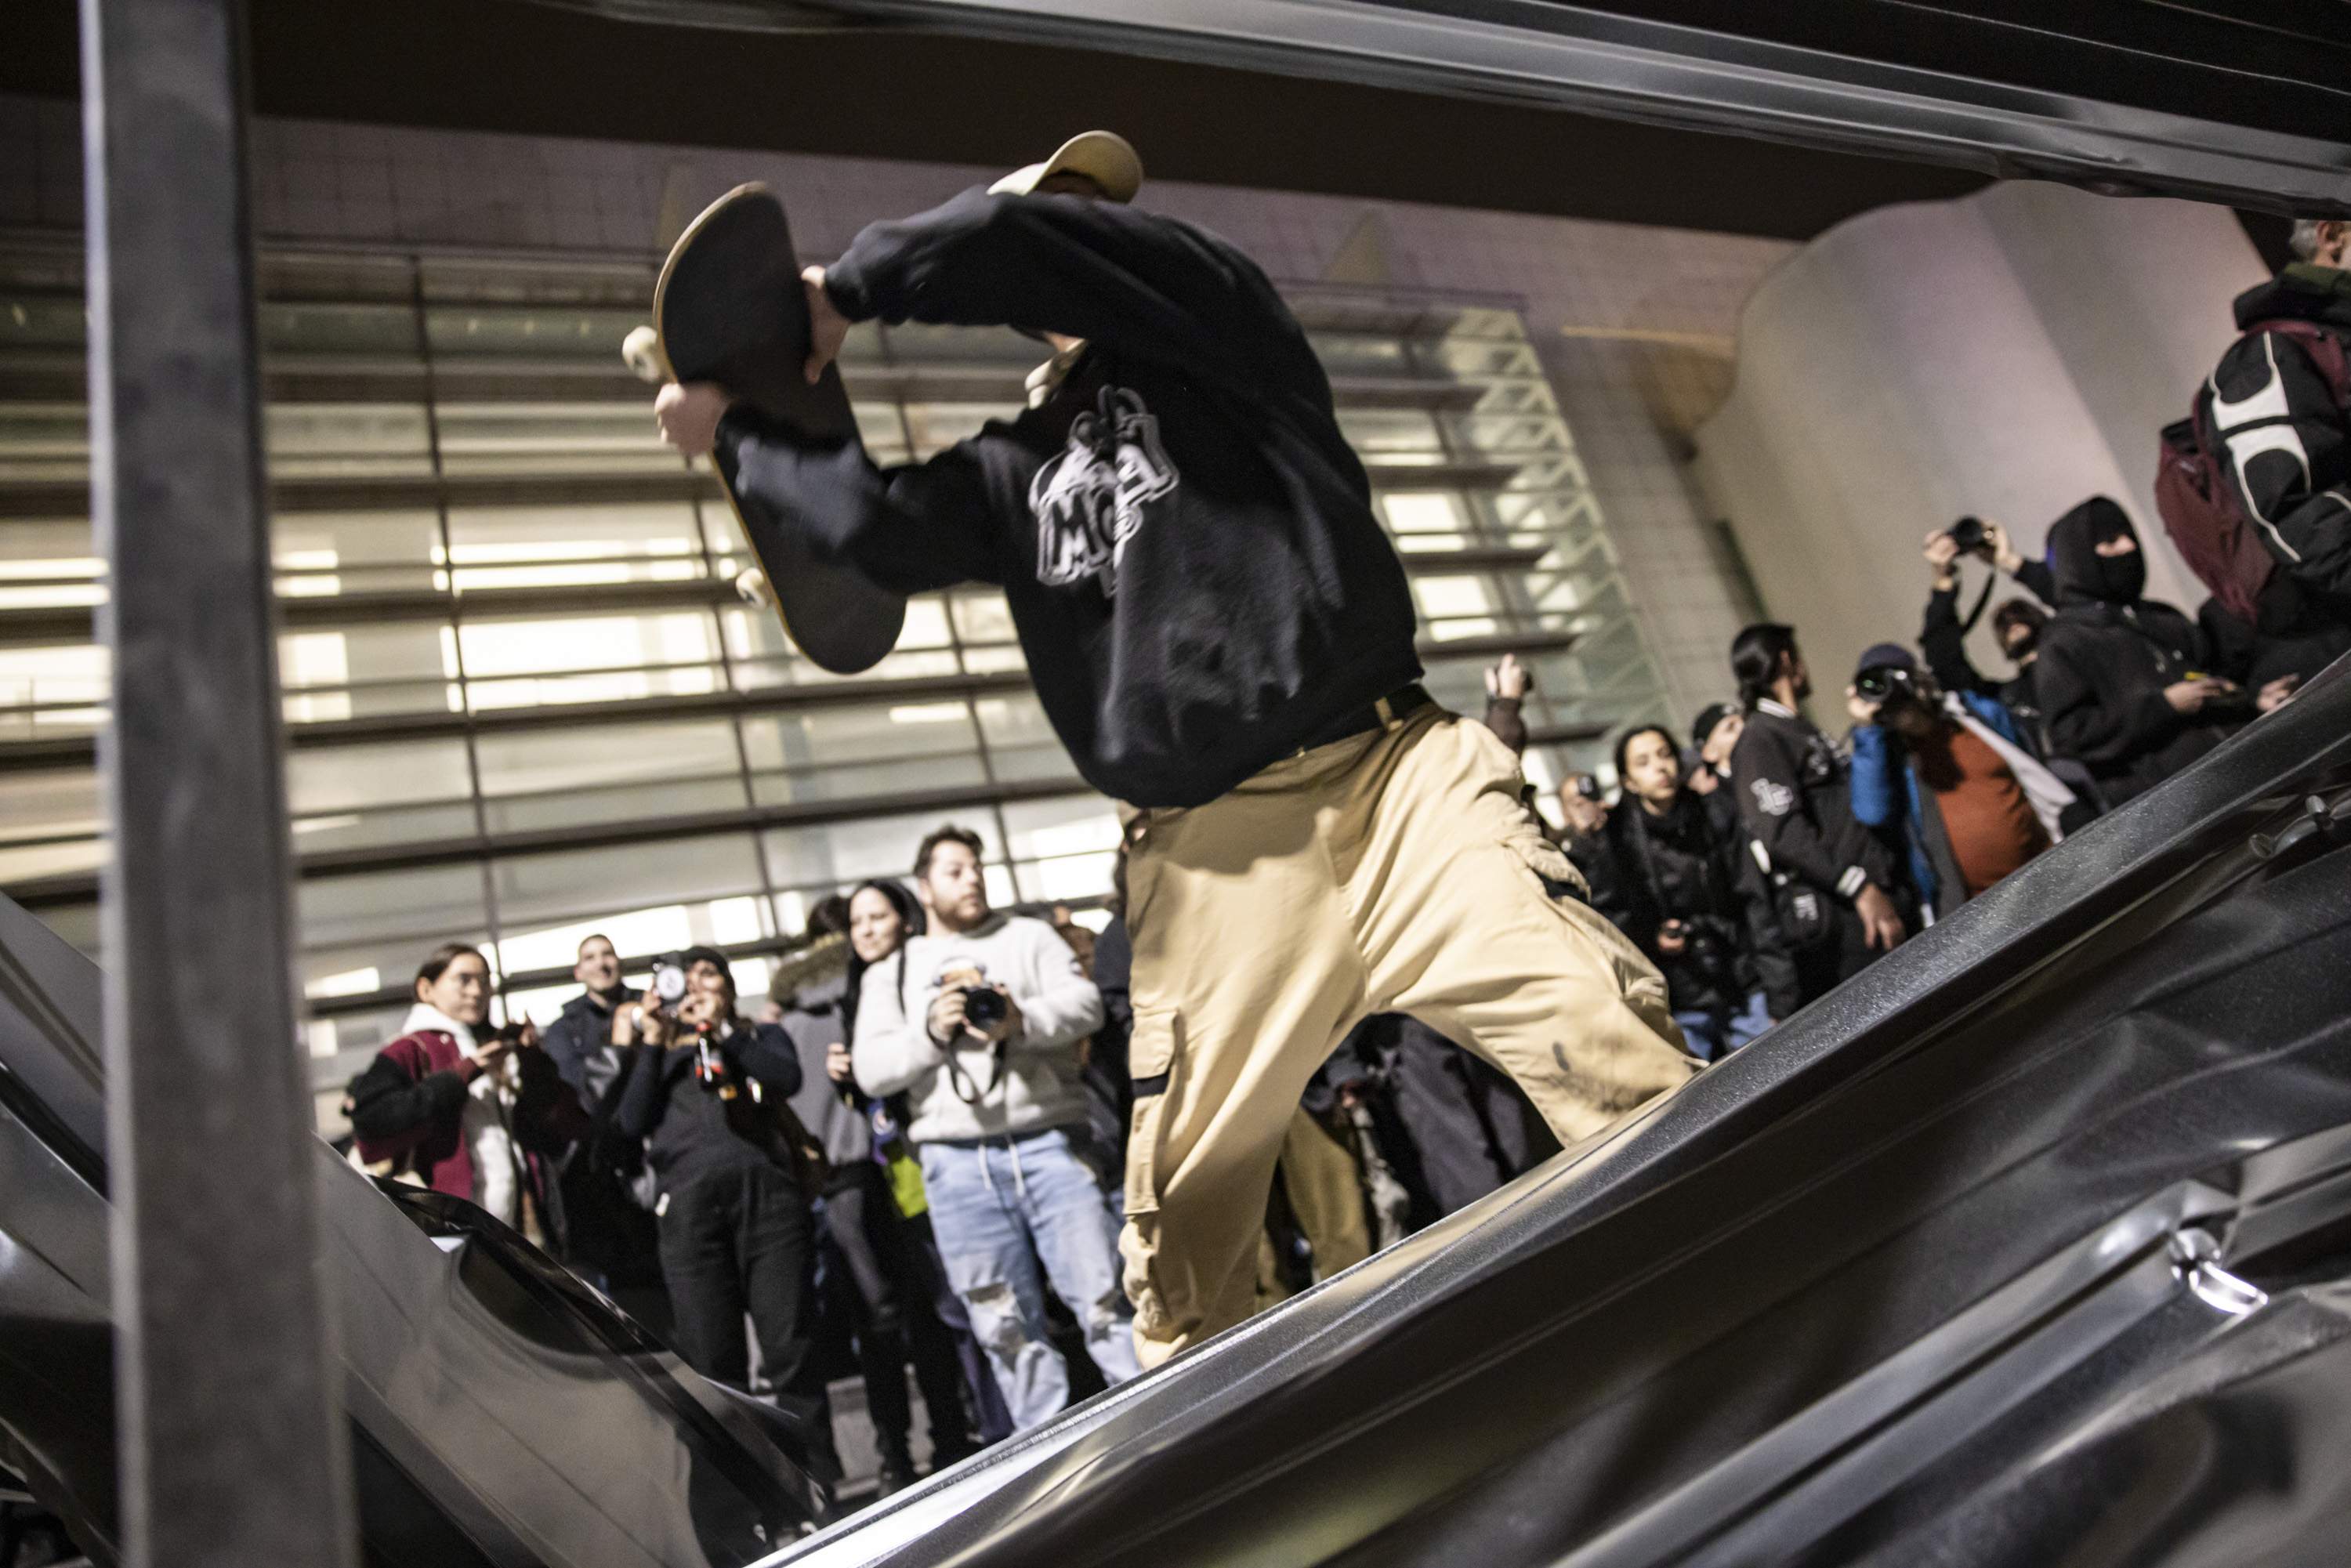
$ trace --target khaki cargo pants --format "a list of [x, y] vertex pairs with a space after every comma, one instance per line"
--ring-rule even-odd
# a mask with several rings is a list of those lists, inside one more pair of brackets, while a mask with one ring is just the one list
[[1519, 760], [1486, 727], [1430, 706], [1381, 729], [1280, 760], [1206, 806], [1127, 812], [1129, 927], [1134, 946], [1132, 1071], [1135, 1083], [1121, 1246], [1139, 1357], [1146, 1368], [1250, 1313], [1269, 1184], [1302, 1090], [1354, 1024], [1374, 1012], [1407, 1012], [1484, 1057], [1520, 1083], [1564, 1145], [1580, 1141], [1692, 1075], [1660, 975], [1630, 942], [1580, 900], [1545, 886], [1582, 882], [1521, 801]]

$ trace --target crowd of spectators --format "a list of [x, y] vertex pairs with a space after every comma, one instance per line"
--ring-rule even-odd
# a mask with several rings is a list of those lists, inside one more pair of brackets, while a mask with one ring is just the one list
[[[762, 1392], [805, 1428], [817, 1464], [832, 1464], [828, 1378], [862, 1376], [885, 1494], [914, 1479], [909, 1367], [927, 1415], [931, 1463], [944, 1465], [1138, 1372], [1118, 1244], [1132, 1106], [1127, 1042], [1134, 1022], [1122, 858], [1104, 909], [1030, 914], [991, 907], [980, 835], [946, 823], [914, 846], [907, 880], [877, 879], [818, 903], [783, 984], [747, 1018], [726, 954], [707, 946], [660, 957], [642, 990], [606, 936], [579, 945], [575, 997], [548, 1028], [490, 1025], [491, 970], [476, 949], [444, 946], [421, 964], [402, 1031], [350, 1086], [355, 1162], [472, 1200], [664, 1331], [685, 1362], [715, 1380]], [[1844, 685], [1844, 735], [1825, 730], [1795, 628], [1751, 625], [1730, 646], [1725, 688], [1686, 734], [1645, 719], [1614, 737], [1614, 801], [1596, 770], [1561, 779], [1549, 828], [1587, 882], [1589, 901], [1659, 968], [1690, 1052], [1718, 1061], [2279, 706], [2351, 641], [2351, 439], [2341, 345], [2293, 323], [2351, 329], [2351, 225], [2306, 223], [2295, 235], [2304, 263], [2239, 303], [2245, 333], [2167, 450], [2208, 465], [2200, 522], [2166, 492], [2165, 524], [2215, 595], [2196, 618], [2147, 598], [2145, 548], [2121, 506], [2095, 496], [2053, 522], [2043, 561], [2024, 559], [2001, 524], [1968, 517], [1925, 538], [1929, 592], [1917, 643], [1871, 646]], [[1307, 1089], [1292, 1115], [1263, 1223], [1258, 1301], [1275, 1301], [1493, 1192], [1558, 1147], [1510, 1078], [1415, 1018], [1364, 1019]], [[1488, 727], [1522, 751], [1532, 672], [1510, 656], [1488, 672]], [[1990, 618], [2011, 674], [1979, 672], [1965, 642], [2002, 577], [2020, 588]], [[1969, 615], [1960, 607], [1962, 565], [1972, 557], [1991, 573]], [[2242, 411], [2266, 396], [2275, 417], [2249, 426]]]

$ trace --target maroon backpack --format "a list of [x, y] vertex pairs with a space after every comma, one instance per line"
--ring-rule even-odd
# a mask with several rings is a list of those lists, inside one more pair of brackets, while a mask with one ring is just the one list
[[[2163, 429], [2154, 492], [2157, 510], [2166, 530], [2189, 566], [2223, 606], [2251, 626], [2258, 622], [2257, 601], [2276, 566], [2222, 468], [2205, 423], [2200, 391], [2188, 418]], [[2247, 328], [2240, 340], [2268, 332], [2289, 338], [2303, 349], [2327, 384], [2339, 410], [2351, 408], [2351, 361], [2340, 338], [2308, 320], [2290, 319], [2257, 322]]]

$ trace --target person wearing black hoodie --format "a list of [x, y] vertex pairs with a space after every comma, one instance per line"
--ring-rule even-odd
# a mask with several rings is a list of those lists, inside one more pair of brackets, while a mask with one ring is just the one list
[[2109, 809], [2124, 804], [2199, 758], [2253, 716], [2287, 699], [2294, 681], [2284, 676], [2254, 694], [2215, 674], [2215, 655], [2197, 623], [2170, 605], [2145, 599], [2146, 562], [2135, 528], [2119, 505], [2103, 495], [2086, 500], [2059, 518], [2048, 530], [2048, 556], [2059, 603], [2041, 638], [2032, 676], [2052, 749], [2085, 766]]
[[674, 1010], [655, 993], [628, 1006], [617, 1035], [632, 1046], [616, 1119], [625, 1135], [643, 1140], [657, 1183], [660, 1256], [676, 1326], [676, 1350], [705, 1377], [747, 1392], [751, 1386], [747, 1312], [775, 1403], [803, 1434], [809, 1467], [829, 1484], [839, 1476], [826, 1385], [814, 1351], [812, 1196], [804, 1184], [796, 1142], [798, 1127], [779, 1114], [803, 1076], [795, 1044], [780, 1026], [741, 1019], [728, 959], [716, 948], [697, 946], [678, 956], [688, 987]]
[[1621, 794], [1602, 831], [1579, 844], [1575, 857], [1590, 881], [1593, 904], [1646, 952], [1666, 976], [1683, 1035], [1704, 1060], [1713, 1060], [1744, 1045], [1802, 1005], [1796, 967], [1780, 936], [1764, 878], [1743, 830], [1726, 831], [1701, 799], [1684, 787], [1674, 737], [1660, 726], [1640, 726], [1625, 733], [1615, 747]]
[[1692, 1071], [1654, 967], [1575, 895], [1578, 876], [1524, 800], [1520, 759], [1481, 723], [1443, 711], [1420, 685], [1412, 595], [1308, 337], [1259, 267], [1215, 235], [1129, 205], [1142, 182], [1141, 161], [1123, 138], [1089, 131], [1039, 163], [911, 218], [868, 226], [837, 262], [804, 272], [816, 376], [860, 320], [1014, 328], [1045, 337], [1056, 353], [1031, 379], [1030, 408], [917, 465], [878, 469], [855, 442], [818, 444], [763, 425], [716, 385], [664, 387], [653, 409], [665, 438], [688, 456], [713, 453], [817, 555], [907, 594], [973, 580], [1001, 584], [1044, 710], [1084, 779], [1122, 803], [1133, 890], [1134, 1126], [1129, 1144], [1122, 1249], [1139, 1361], [1152, 1366], [1250, 1312], [1263, 1208], [1299, 1094], [1360, 1017], [1412, 1011], [1513, 1074], [1563, 1141], [1581, 1141], [1687, 1080]]
[[2197, 420], [2220, 451], [2220, 466], [2243, 513], [2299, 595], [2296, 604], [2275, 603], [2265, 591], [2259, 604], [2261, 629], [2267, 635], [2309, 636], [2322, 628], [2336, 632], [2335, 653], [2351, 639], [2351, 410], [2345, 406], [2345, 356], [2351, 348], [2351, 221], [2304, 219], [2295, 226], [2291, 245], [2298, 258], [2271, 280], [2237, 297], [2233, 310], [2242, 336], [2231, 347], [2197, 396]]

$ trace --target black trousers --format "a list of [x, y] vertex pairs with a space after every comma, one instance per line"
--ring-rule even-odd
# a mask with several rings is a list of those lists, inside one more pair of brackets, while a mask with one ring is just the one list
[[1410, 1159], [1389, 1158], [1416, 1197], [1415, 1226], [1429, 1224], [1491, 1193], [1558, 1150], [1559, 1145], [1531, 1103], [1507, 1076], [1416, 1020], [1407, 1020], [1398, 1029], [1396, 1046], [1388, 1061], [1388, 1088], [1394, 1114], [1410, 1145]]
[[747, 1312], [758, 1341], [761, 1367], [778, 1407], [809, 1432], [810, 1469], [829, 1483], [839, 1475], [825, 1386], [814, 1351], [814, 1240], [810, 1203], [791, 1174], [770, 1164], [713, 1171], [668, 1192], [659, 1224], [659, 1255], [676, 1326], [676, 1348], [690, 1366], [711, 1380], [749, 1391], [749, 1350], [744, 1327]]
[[905, 1466], [911, 1417], [904, 1372], [910, 1359], [928, 1415], [935, 1465], [951, 1462], [975, 1450], [963, 1399], [963, 1380], [953, 1335], [934, 1309], [927, 1280], [915, 1253], [915, 1238], [899, 1214], [881, 1168], [869, 1160], [836, 1169], [822, 1208], [827, 1307], [852, 1329], [878, 1446], [884, 1459]]
[[[1830, 929], [1821, 939], [1794, 955], [1802, 999], [1807, 1004], [1863, 970], [1884, 953], [1867, 945], [1865, 925], [1852, 904], [1825, 894], [1831, 911]], [[1915, 912], [1906, 904], [1901, 909], [1907, 930], [1915, 936], [1918, 928]]]

